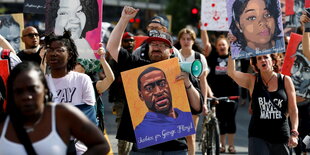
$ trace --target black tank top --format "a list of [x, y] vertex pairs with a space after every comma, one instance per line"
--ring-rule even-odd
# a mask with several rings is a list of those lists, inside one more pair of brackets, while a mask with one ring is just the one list
[[251, 119], [249, 127], [249, 137], [256, 137], [261, 138], [271, 143], [287, 143], [289, 136], [289, 127], [287, 118], [285, 115], [288, 110], [288, 101], [284, 85], [284, 78], [281, 74], [277, 74], [278, 82], [278, 89], [273, 92], [269, 92], [264, 84], [263, 84], [261, 76], [259, 75], [256, 76], [256, 80], [252, 96], [252, 105], [251, 105], [253, 113]]

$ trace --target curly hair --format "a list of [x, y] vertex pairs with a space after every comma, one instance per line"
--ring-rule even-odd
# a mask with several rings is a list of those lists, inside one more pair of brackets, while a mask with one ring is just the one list
[[[243, 34], [243, 33], [240, 32], [240, 30], [236, 24], [236, 23], [240, 23], [240, 17], [247, 6], [250, 0], [235, 0], [232, 7], [232, 19], [230, 27], [232, 34], [238, 39], [232, 43], [235, 45], [240, 48], [238, 49], [244, 50], [247, 45], [247, 43], [246, 39]], [[275, 40], [277, 40], [278, 39], [280, 34], [281, 34], [281, 30], [279, 27], [278, 19], [281, 15], [280, 7], [278, 0], [264, 0], [266, 7], [269, 12], [274, 19], [275, 20], [275, 24], [276, 26], [274, 35], [272, 39]]]
[[[97, 0], [80, 0], [80, 1], [82, 8], [82, 12], [84, 12], [86, 16], [86, 24], [84, 28], [80, 37], [81, 37], [85, 38], [86, 34], [86, 32], [90, 31], [98, 27], [99, 15], [98, 17], [99, 11]], [[45, 6], [46, 4], [46, 18], [47, 16], [45, 23], [46, 21], [46, 33], [48, 34], [54, 31], [55, 25], [55, 21], [57, 17], [57, 12], [59, 8], [60, 0], [47, 0]]]
[[76, 46], [74, 42], [71, 38], [71, 32], [69, 31], [64, 31], [64, 32], [63, 36], [58, 36], [53, 33], [53, 32], [45, 37], [44, 42], [45, 42], [45, 46], [47, 47], [51, 46], [52, 42], [58, 41], [62, 42], [64, 46], [68, 49], [69, 55], [68, 64], [67, 62], [67, 67], [68, 71], [72, 71], [77, 63], [77, 59], [79, 55], [77, 51], [77, 50]]

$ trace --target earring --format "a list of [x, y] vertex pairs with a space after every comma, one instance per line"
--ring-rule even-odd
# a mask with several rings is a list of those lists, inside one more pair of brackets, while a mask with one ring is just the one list
[[243, 32], [240, 28], [240, 33], [244, 33]]

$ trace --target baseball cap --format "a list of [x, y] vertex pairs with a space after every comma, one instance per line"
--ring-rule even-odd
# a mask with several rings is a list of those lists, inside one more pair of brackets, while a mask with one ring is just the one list
[[153, 30], [149, 31], [149, 36], [146, 40], [147, 43], [150, 43], [152, 41], [161, 41], [167, 44], [171, 47], [173, 46], [173, 42], [172, 38], [168, 33], [162, 32], [156, 30]]
[[150, 21], [149, 24], [152, 23], [158, 23], [167, 28], [168, 30], [168, 22], [162, 17], [158, 16], [154, 16]]
[[122, 37], [122, 40], [125, 39], [132, 37], [134, 37], [134, 35], [133, 34], [129, 32], [125, 32]]

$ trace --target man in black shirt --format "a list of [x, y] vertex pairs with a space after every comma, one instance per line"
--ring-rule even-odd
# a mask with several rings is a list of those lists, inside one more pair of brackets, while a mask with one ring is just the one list
[[[130, 19], [134, 18], [138, 11], [138, 10], [128, 6], [125, 6], [122, 12], [122, 16], [112, 32], [107, 44], [107, 48], [111, 55], [114, 60], [118, 62], [118, 64], [123, 71], [142, 66], [152, 63], [168, 59], [171, 57], [172, 49], [172, 39], [170, 35], [164, 32], [154, 31], [150, 32], [149, 37], [146, 41], [148, 44], [148, 50], [144, 53], [148, 55], [143, 59], [139, 57], [134, 56], [126, 50], [121, 48], [121, 39], [124, 31]], [[136, 152], [144, 154], [152, 153], [167, 152], [178, 154], [187, 154], [187, 147], [186, 143], [185, 138], [178, 139], [155, 145], [142, 149], [138, 150], [135, 144], [136, 143], [131, 120], [129, 112], [128, 105], [125, 105], [123, 113], [120, 124], [118, 129], [116, 138], [119, 139], [129, 141], [134, 143], [131, 153], [135, 154]], [[187, 73], [182, 72], [182, 74], [175, 79], [179, 80], [183, 79], [185, 84], [186, 90], [192, 113], [197, 114], [202, 111], [202, 106], [203, 98], [199, 90], [200, 89], [195, 88], [196, 85]]]
[[36, 28], [31, 26], [29, 26], [25, 28], [22, 33], [22, 41], [23, 41], [25, 45], [25, 49], [21, 51], [17, 54], [22, 61], [30, 61], [38, 63], [40, 66], [41, 62], [41, 58], [40, 53], [41, 49], [39, 45], [39, 34]]

